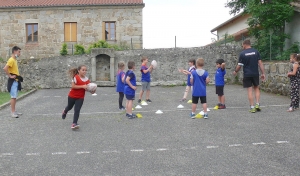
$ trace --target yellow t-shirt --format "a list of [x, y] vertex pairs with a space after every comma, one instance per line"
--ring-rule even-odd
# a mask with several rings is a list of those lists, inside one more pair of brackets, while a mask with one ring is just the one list
[[8, 68], [8, 72], [12, 74], [18, 75], [19, 77], [19, 73], [17, 60], [12, 57], [7, 61], [7, 64], [6, 65], [10, 66]]

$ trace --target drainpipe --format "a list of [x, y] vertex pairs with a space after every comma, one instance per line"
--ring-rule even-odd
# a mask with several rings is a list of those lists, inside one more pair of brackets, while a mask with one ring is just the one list
[[219, 36], [218, 35], [213, 33], [213, 32], [210, 33], [216, 36], [217, 36], [217, 40], [219, 40]]

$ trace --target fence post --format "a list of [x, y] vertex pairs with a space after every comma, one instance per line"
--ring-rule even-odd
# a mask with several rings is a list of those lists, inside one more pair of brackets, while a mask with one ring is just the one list
[[72, 56], [73, 54], [73, 43], [72, 45]]
[[175, 49], [176, 47], [177, 42], [176, 44], [177, 41], [176, 40], [176, 35], [175, 38]]
[[131, 50], [133, 50], [133, 41], [131, 37]]

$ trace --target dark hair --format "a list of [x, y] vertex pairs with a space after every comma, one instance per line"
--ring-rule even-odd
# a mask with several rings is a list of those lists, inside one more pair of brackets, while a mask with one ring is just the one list
[[17, 46], [14, 46], [12, 49], [12, 53], [14, 53], [16, 51], [21, 50], [21, 48]]
[[68, 71], [70, 77], [73, 78], [74, 78], [74, 76], [78, 74], [80, 69], [83, 67], [87, 67], [85, 65], [81, 65], [76, 68], [73, 68]]
[[188, 63], [189, 62], [191, 62], [194, 66], [196, 64], [196, 60], [194, 59], [189, 59]]
[[118, 64], [118, 68], [120, 69], [124, 67], [125, 66], [125, 62], [124, 61], [120, 61]]
[[200, 67], [204, 66], [204, 59], [202, 58], [198, 58], [196, 62], [198, 64], [196, 65]]
[[142, 56], [141, 61], [141, 62], [145, 62], [143, 61], [149, 58], [146, 56]]
[[135, 67], [135, 62], [133, 61], [128, 61], [128, 65], [127, 63], [128, 67], [128, 69], [133, 69], [134, 65]]
[[291, 53], [290, 56], [293, 56], [291, 57], [296, 58], [298, 54], [296, 53]]
[[246, 45], [251, 46], [251, 43], [249, 39], [243, 41], [243, 45]]
[[300, 61], [300, 54], [296, 54], [296, 59], [299, 63]]
[[218, 59], [216, 62], [216, 63], [221, 65], [221, 64], [225, 62], [223, 59]]

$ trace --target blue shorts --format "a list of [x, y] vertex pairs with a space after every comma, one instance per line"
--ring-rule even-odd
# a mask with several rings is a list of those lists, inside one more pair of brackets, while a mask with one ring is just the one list
[[134, 100], [135, 99], [135, 95], [129, 95], [125, 94], [127, 100]]
[[12, 99], [13, 98], [17, 98], [18, 94], [18, 82], [16, 81], [14, 81], [11, 87], [10, 94]]

